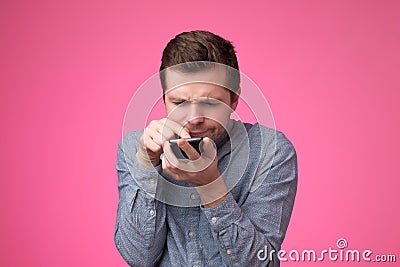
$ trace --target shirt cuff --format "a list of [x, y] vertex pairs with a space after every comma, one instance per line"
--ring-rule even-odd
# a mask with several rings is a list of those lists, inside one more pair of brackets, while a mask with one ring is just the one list
[[132, 167], [131, 173], [134, 179], [140, 188], [144, 190], [147, 193], [154, 197], [156, 192], [157, 184], [159, 173], [161, 169], [161, 164], [151, 169], [148, 169], [143, 166], [139, 163], [135, 161]]
[[230, 192], [229, 192], [224, 200], [215, 207], [209, 208], [201, 207], [205, 215], [210, 223], [211, 227], [214, 231], [218, 232], [228, 227], [234, 223], [239, 220], [242, 214], [241, 209], [235, 200]]

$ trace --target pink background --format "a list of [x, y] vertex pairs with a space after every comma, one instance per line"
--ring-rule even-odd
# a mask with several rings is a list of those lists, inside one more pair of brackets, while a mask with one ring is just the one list
[[[198, 29], [210, 30], [234, 42], [242, 71], [255, 81], [263, 91], [271, 106], [277, 126], [292, 140], [298, 152], [299, 168], [298, 194], [291, 222], [283, 248], [289, 250], [336, 248], [336, 239], [347, 238], [349, 249], [370, 249], [376, 254], [395, 254], [400, 262], [399, 172], [400, 126], [399, 98], [400, 94], [400, 1], [266, 1], [233, 3], [228, 1], [7, 1], [0, 2], [0, 112], [1, 119], [0, 166], [0, 266], [126, 266], [112, 242], [117, 202], [117, 176], [114, 168], [117, 144], [121, 137], [124, 112], [135, 90], [158, 69], [162, 50], [168, 40], [183, 31]], [[313, 266], [321, 263], [284, 263], [283, 266]], [[324, 261], [325, 265], [346, 266], [353, 264]], [[396, 266], [389, 263], [380, 265]]]

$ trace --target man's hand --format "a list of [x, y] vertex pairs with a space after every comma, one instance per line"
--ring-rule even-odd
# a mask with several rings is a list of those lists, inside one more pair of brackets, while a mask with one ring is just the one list
[[217, 167], [218, 165], [217, 152], [211, 139], [205, 137], [202, 145], [203, 151], [201, 155], [191, 146], [189, 142], [184, 139], [178, 140], [178, 145], [187, 155], [190, 161], [184, 162], [177, 159], [171, 148], [170, 144], [167, 142], [164, 143], [164, 157], [162, 161], [162, 166], [163, 170], [176, 180], [193, 184], [200, 195], [205, 207], [212, 207], [217, 205], [224, 200], [227, 192], [226, 186], [222, 179], [219, 171]]
[[139, 148], [136, 154], [136, 158], [139, 163], [146, 168], [150, 169], [160, 164], [160, 156], [163, 152], [163, 145], [164, 141], [168, 140], [175, 137], [177, 135], [183, 138], [188, 137], [189, 139], [190, 135], [189, 132], [179, 124], [170, 120], [165, 119], [151, 121], [149, 125], [144, 129], [144, 132], [140, 139]]

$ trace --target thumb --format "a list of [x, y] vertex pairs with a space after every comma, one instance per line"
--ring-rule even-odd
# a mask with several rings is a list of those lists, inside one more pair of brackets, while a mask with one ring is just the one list
[[214, 142], [210, 138], [206, 137], [202, 140], [202, 142], [201, 147], [200, 145], [202, 155], [204, 155], [204, 157], [214, 160], [217, 154], [216, 146]]

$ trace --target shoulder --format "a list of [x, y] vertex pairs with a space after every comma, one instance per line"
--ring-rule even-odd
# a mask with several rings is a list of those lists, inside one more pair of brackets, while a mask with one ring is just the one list
[[276, 154], [282, 154], [290, 156], [296, 155], [296, 151], [294, 146], [293, 144], [287, 137], [283, 132], [276, 130]]
[[283, 164], [285, 162], [291, 161], [294, 162], [297, 160], [297, 156], [295, 148], [293, 144], [283, 132], [257, 123], [255, 124], [251, 124], [247, 126], [250, 145], [252, 151], [256, 154], [261, 166], [265, 167], [266, 169]]
[[251, 191], [256, 190], [263, 182], [268, 183], [282, 181], [295, 177], [288, 172], [290, 172], [296, 169], [297, 160], [296, 151], [292, 143], [283, 132], [257, 123], [247, 125], [249, 139], [251, 151], [250, 158], [253, 162], [257, 163], [256, 172], [254, 179], [251, 183]]
[[123, 137], [118, 144], [118, 158], [117, 162], [120, 161], [126, 161], [124, 160], [132, 161], [135, 154], [136, 154], [138, 147], [140, 138], [143, 133], [143, 130], [137, 130], [139, 131], [135, 131], [129, 132], [124, 136]]
[[136, 147], [140, 138], [143, 133], [143, 130], [136, 130], [138, 131], [133, 131], [129, 132], [123, 136], [119, 143], [119, 147], [123, 147], [127, 146]]
[[296, 153], [295, 149], [293, 144], [284, 133], [278, 130], [256, 123], [257, 124], [250, 124], [245, 128], [248, 128], [248, 133], [250, 142], [258, 142], [263, 148], [263, 150], [268, 149], [269, 151], [272, 145], [276, 153]]

